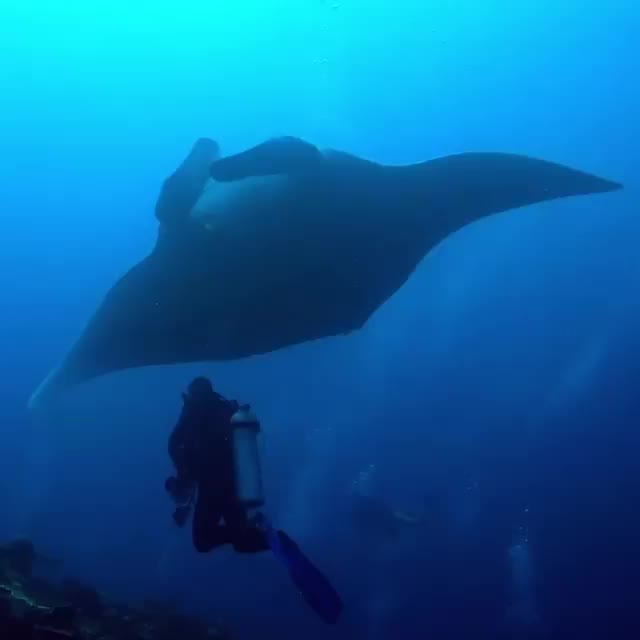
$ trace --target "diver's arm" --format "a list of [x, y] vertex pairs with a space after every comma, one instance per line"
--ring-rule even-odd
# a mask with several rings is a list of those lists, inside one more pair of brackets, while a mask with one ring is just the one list
[[183, 416], [182, 414], [180, 420], [170, 435], [168, 445], [168, 451], [169, 455], [172, 460], [176, 470], [176, 476], [167, 478], [165, 482], [165, 488], [176, 503], [177, 504], [187, 504], [193, 497], [195, 486], [195, 478], [189, 462], [187, 448], [188, 434], [183, 421]]
[[223, 158], [212, 163], [210, 167], [210, 176], [217, 181], [224, 182], [239, 180], [250, 177], [295, 173], [315, 168], [321, 162], [323, 157], [319, 149], [313, 145], [301, 139], [293, 137], [282, 137], [269, 140], [243, 152]]
[[[190, 427], [191, 417], [186, 404], [184, 404], [177, 422], [169, 437], [168, 444], [168, 453], [174, 465], [179, 476], [185, 476], [189, 466], [187, 458], [187, 450], [189, 442], [191, 438]], [[183, 393], [183, 403], [187, 400]]]
[[181, 463], [184, 458], [183, 451], [184, 453], [184, 428], [179, 422], [170, 435], [168, 443], [168, 453], [173, 463], [177, 470], [183, 465]]

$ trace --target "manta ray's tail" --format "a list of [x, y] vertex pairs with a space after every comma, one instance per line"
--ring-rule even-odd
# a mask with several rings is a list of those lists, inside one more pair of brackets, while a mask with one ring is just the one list
[[423, 205], [433, 214], [442, 216], [443, 237], [467, 224], [486, 216], [508, 210], [564, 197], [607, 192], [621, 189], [623, 185], [563, 165], [522, 155], [493, 152], [473, 152], [442, 157], [418, 164], [402, 167], [387, 167], [394, 177], [394, 181], [403, 182], [405, 196]]

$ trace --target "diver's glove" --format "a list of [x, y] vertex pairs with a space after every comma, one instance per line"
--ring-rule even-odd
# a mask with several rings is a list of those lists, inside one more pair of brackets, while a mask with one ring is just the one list
[[176, 525], [181, 528], [185, 525], [190, 515], [191, 511], [191, 504], [187, 504], [177, 507], [175, 510], [172, 517]]
[[174, 476], [168, 477], [165, 482], [165, 490], [167, 491], [174, 502], [179, 505], [183, 505], [191, 502], [194, 494], [194, 486], [192, 482], [182, 480]]
[[178, 527], [183, 527], [190, 516], [195, 494], [195, 483], [172, 476], [165, 481], [165, 488], [177, 506], [172, 516], [175, 523]]

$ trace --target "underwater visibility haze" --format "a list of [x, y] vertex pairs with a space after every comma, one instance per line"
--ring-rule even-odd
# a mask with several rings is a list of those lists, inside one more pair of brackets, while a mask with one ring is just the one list
[[[640, 565], [638, 379], [640, 373], [638, 221], [639, 63], [640, 10], [632, 2], [464, 0], [449, 2], [333, 0], [152, 3], [13, 2], [0, 2], [0, 140], [0, 207], [5, 225], [0, 250], [2, 401], [0, 500], [0, 595], [21, 603], [37, 578], [84, 618], [80, 638], [131, 635], [125, 605], [145, 613], [133, 617], [149, 636], [160, 618], [180, 637], [202, 637], [205, 622], [218, 637], [315, 638], [637, 638]], [[273, 554], [242, 554], [226, 548], [198, 553], [187, 528], [176, 527], [164, 483], [173, 470], [167, 447], [189, 381], [206, 375], [221, 395], [251, 405], [261, 424], [260, 457], [267, 513], [285, 537], [266, 527]], [[36, 628], [57, 626], [72, 609], [57, 607]]]

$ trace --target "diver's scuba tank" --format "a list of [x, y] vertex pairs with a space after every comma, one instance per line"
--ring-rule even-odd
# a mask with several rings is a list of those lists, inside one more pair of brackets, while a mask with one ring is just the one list
[[258, 446], [258, 436], [260, 432], [260, 424], [249, 405], [242, 405], [231, 418], [233, 451], [234, 459], [235, 485], [236, 498], [243, 507], [250, 509], [259, 507], [264, 504], [264, 496]]

